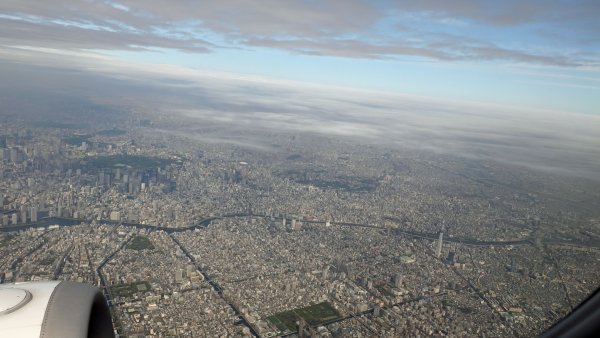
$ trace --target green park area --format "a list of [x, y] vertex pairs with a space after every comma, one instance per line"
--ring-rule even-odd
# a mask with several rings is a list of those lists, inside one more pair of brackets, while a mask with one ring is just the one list
[[126, 284], [115, 285], [110, 287], [110, 291], [113, 297], [118, 297], [131, 298], [135, 294], [139, 292], [143, 293], [144, 292], [151, 290], [151, 286], [150, 286], [149, 282], [143, 281], [145, 282], [138, 282], [134, 283]]
[[140, 250], [148, 249], [150, 250], [154, 249], [154, 247], [150, 240], [147, 237], [143, 236], [135, 236], [126, 247], [127, 249]]
[[303, 318], [309, 326], [315, 326], [320, 325], [326, 322], [340, 318], [339, 312], [328, 302], [323, 302], [302, 308], [281, 312], [271, 316], [267, 317], [268, 321], [276, 326], [280, 331], [284, 331], [287, 329], [291, 331], [296, 331], [296, 322]]
[[[91, 134], [83, 134], [75, 133], [63, 137], [62, 140], [66, 143], [70, 145], [76, 146], [80, 146], [84, 142], [89, 142], [90, 138], [95, 135]], [[97, 132], [96, 135], [111, 137], [114, 136], [121, 136], [126, 134], [127, 132], [123, 130], [115, 129], [111, 129], [109, 130], [105, 130]]]

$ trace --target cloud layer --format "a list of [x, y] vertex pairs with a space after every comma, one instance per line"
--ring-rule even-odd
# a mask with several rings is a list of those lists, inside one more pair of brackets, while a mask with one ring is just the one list
[[[205, 72], [172, 66], [148, 66], [79, 54], [53, 54], [47, 51], [4, 50], [0, 57], [14, 59], [14, 53], [20, 53], [23, 64], [5, 61], [0, 63], [0, 73], [15, 80], [0, 84], [0, 94], [22, 92], [25, 101], [28, 92], [52, 92], [117, 106], [134, 107], [166, 113], [182, 113], [208, 123], [227, 125], [233, 128], [269, 129], [288, 133], [309, 132], [335, 136], [349, 136], [358, 141], [383, 143], [405, 148], [425, 150], [476, 158], [484, 158], [600, 180], [600, 116], [581, 115], [493, 106], [463, 102], [454, 102], [388, 93], [363, 91], [228, 74]], [[69, 71], [59, 68], [58, 60], [69, 65]], [[221, 135], [222, 139], [227, 139], [228, 135]]]
[[188, 2], [184, 1], [129, 0], [115, 1], [44, 1], [10, 0], [0, 3], [0, 44], [76, 49], [128, 50], [163, 48], [199, 53], [209, 52], [222, 48], [270, 48], [302, 54], [360, 58], [393, 58], [414, 57], [438, 60], [493, 60], [561, 66], [582, 66], [597, 65], [600, 27], [600, 8], [596, 1], [560, 1], [556, 0], [525, 2], [513, 0], [503, 1], [361, 1], [357, 0], [303, 1], [264, 0], [259, 3], [245, 0]]

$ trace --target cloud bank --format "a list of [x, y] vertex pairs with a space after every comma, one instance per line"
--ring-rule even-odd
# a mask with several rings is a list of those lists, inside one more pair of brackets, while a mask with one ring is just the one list
[[[82, 54], [54, 54], [49, 51], [16, 50], [0, 50], [0, 73], [15, 80], [0, 83], [0, 94], [6, 97], [12, 93], [44, 92], [59, 93], [115, 106], [125, 106], [167, 113], [182, 113], [210, 123], [223, 124], [237, 128], [270, 129], [288, 133], [309, 132], [335, 136], [351, 136], [358, 142], [378, 142], [405, 148], [433, 151], [469, 157], [489, 159], [593, 179], [600, 181], [600, 116], [538, 111], [465, 102], [455, 102], [381, 92], [372, 92], [224, 73], [207, 72], [172, 66], [142, 65]], [[24, 62], [19, 64], [5, 59], [13, 59], [16, 52]], [[62, 69], [60, 64], [69, 64], [69, 70]]]
[[127, 0], [113, 1], [81, 1], [61, 0], [51, 1], [7, 0], [0, 3], [0, 44], [7, 46], [21, 45], [70, 49], [131, 50], [163, 48], [195, 53], [206, 53], [225, 48], [268, 48], [310, 55], [376, 59], [413, 57], [446, 61], [456, 60], [501, 61], [569, 67], [597, 65], [600, 8], [596, 1], [483, 1], [364, 1], [358, 0], [298, 1], [265, 0], [259, 2], [243, 0], [190, 2], [186, 1]]

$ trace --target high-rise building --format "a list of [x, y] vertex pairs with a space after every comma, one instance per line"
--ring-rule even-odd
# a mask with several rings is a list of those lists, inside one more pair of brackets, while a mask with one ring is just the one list
[[437, 241], [436, 256], [438, 258], [440, 258], [442, 249], [443, 241], [443, 232], [442, 230], [439, 234], [438, 243]]
[[381, 308], [379, 307], [381, 306], [375, 305], [373, 312], [373, 317], [379, 317]]
[[36, 207], [32, 207], [30, 211], [31, 215], [30, 214], [31, 222], [33, 223], [38, 221], [38, 212]]
[[393, 277], [393, 287], [396, 288], [400, 288], [402, 280], [402, 276], [398, 273], [395, 273]]
[[176, 271], [175, 275], [175, 279], [176, 283], [182, 283], [183, 281], [183, 271], [184, 270], [180, 269]]
[[446, 259], [446, 263], [451, 265], [454, 264], [455, 257], [455, 253], [454, 251], [450, 251]]
[[17, 164], [19, 155], [18, 150], [17, 148], [11, 148], [10, 151], [10, 161]]
[[302, 223], [299, 221], [294, 220], [296, 219], [292, 219], [292, 225], [291, 223], [292, 230], [297, 231], [301, 230], [302, 228]]
[[111, 221], [120, 221], [121, 219], [121, 213], [118, 211], [111, 211], [109, 217]]

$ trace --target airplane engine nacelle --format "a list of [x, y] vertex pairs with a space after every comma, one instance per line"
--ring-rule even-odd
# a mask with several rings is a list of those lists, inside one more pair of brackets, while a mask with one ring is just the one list
[[84, 337], [97, 338], [115, 338], [109, 309], [103, 294], [97, 288], [84, 284], [67, 281], [44, 281], [42, 282], [27, 282], [11, 284], [0, 284], [0, 337], [45, 338], [80, 338]]

